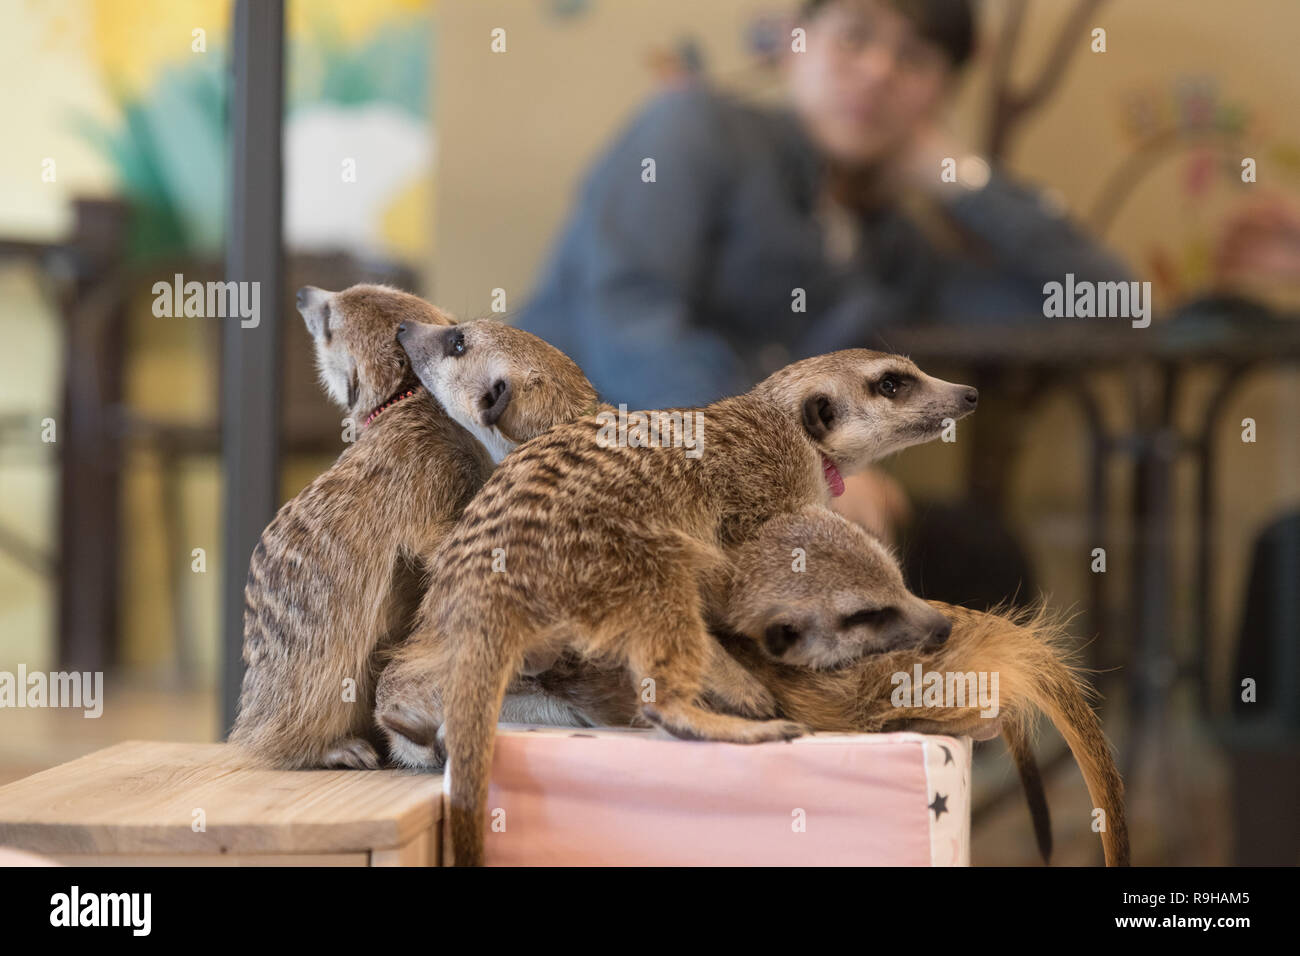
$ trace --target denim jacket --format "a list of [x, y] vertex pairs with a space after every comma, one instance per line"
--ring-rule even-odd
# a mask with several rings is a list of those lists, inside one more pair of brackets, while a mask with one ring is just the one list
[[[902, 212], [888, 209], [860, 219], [861, 242], [850, 258], [836, 262], [826, 254], [816, 210], [822, 165], [792, 113], [744, 104], [698, 85], [666, 93], [652, 100], [589, 171], [568, 223], [518, 323], [572, 355], [607, 400], [641, 408], [693, 405], [743, 391], [775, 367], [806, 355], [888, 341], [888, 324], [925, 319], [964, 322], [1042, 314], [1043, 285], [1066, 275], [1098, 281], [1127, 279], [1124, 267], [1031, 192], [994, 172], [987, 185], [945, 201], [945, 216], [978, 245], [978, 256], [941, 253]], [[654, 160], [654, 181], [643, 178], [647, 158]]]

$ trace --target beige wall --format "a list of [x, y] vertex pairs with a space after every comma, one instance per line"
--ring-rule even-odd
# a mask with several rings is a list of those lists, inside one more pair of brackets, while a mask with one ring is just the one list
[[[727, 0], [654, 2], [593, 0], [589, 13], [572, 21], [557, 21], [546, 13], [547, 4], [488, 0], [450, 0], [439, 7], [437, 64], [438, 200], [435, 296], [441, 305], [461, 315], [489, 312], [492, 288], [506, 288], [511, 311], [523, 304], [541, 262], [568, 209], [579, 177], [592, 157], [655, 88], [646, 57], [652, 47], [668, 47], [688, 31], [702, 38], [711, 67], [725, 74], [747, 67], [740, 46], [743, 12], [760, 6], [752, 0]], [[506, 29], [507, 53], [490, 53], [490, 31], [498, 26]]]

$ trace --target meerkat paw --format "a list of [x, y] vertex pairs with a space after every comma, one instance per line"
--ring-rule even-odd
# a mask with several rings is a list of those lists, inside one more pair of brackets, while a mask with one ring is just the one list
[[391, 702], [376, 714], [376, 720], [387, 735], [390, 759], [397, 765], [419, 769], [441, 769], [446, 761], [445, 737], [442, 724], [433, 716], [423, 711], [399, 702]]
[[768, 689], [760, 684], [749, 686], [710, 687], [703, 697], [702, 702], [711, 709], [752, 720], [764, 720], [776, 717], [779, 711], [777, 701]]
[[704, 683], [703, 703], [711, 709], [752, 719], [765, 719], [778, 717], [779, 708], [775, 697], [759, 678], [744, 667], [715, 640], [709, 642], [709, 656]]
[[335, 743], [325, 754], [322, 759], [322, 766], [329, 769], [380, 770], [380, 760], [378, 754], [370, 743], [357, 737], [343, 739]]
[[712, 713], [694, 705], [648, 704], [641, 707], [641, 714], [645, 719], [679, 739], [692, 740], [708, 740], [748, 744], [777, 741], [786, 741], [812, 733], [808, 727], [790, 720], [750, 720], [729, 715]]

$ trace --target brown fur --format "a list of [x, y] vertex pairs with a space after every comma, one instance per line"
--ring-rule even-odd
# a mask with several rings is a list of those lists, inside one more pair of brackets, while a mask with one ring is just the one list
[[[419, 603], [428, 558], [490, 472], [491, 464], [479, 443], [450, 419], [417, 380], [394, 336], [401, 321], [449, 324], [453, 320], [416, 297], [380, 286], [357, 286], [338, 293], [303, 289], [303, 315], [314, 338], [323, 385], [355, 422], [356, 439], [329, 469], [282, 507], [263, 534], [252, 557], [245, 593], [244, 674], [239, 714], [230, 739], [264, 762], [279, 767], [375, 768], [379, 763], [371, 717], [378, 651], [406, 636]], [[387, 408], [367, 427], [362, 424], [373, 409], [414, 386], [418, 393]], [[346, 680], [355, 681], [355, 701], [343, 699]]]
[[[748, 394], [703, 408], [707, 431], [701, 457], [691, 459], [669, 441], [647, 448], [603, 441], [602, 421], [587, 416], [523, 445], [496, 470], [438, 553], [420, 626], [390, 667], [397, 684], [407, 668], [445, 667], [433, 684], [446, 690], [447, 745], [451, 761], [451, 830], [457, 862], [481, 863], [483, 816], [495, 726], [508, 686], [530, 659], [545, 659], [569, 649], [592, 661], [626, 665], [638, 687], [655, 689], [640, 715], [677, 736], [746, 742], [791, 738], [805, 729], [791, 720], [750, 720], [700, 707], [712, 646], [698, 580], [718, 576], [728, 553], [743, 545], [772, 516], [829, 501], [826, 461], [851, 474], [879, 456], [937, 436], [945, 421], [973, 411], [975, 390], [931, 379], [904, 358], [852, 349], [800, 362], [771, 376]], [[413, 355], [414, 365], [453, 417], [470, 427], [491, 401], [492, 391], [467, 411], [457, 411], [468, 391], [456, 382], [480, 374], [486, 353], [467, 338], [463, 352], [431, 351], [427, 367]], [[405, 700], [424, 732], [442, 724], [436, 700]]]

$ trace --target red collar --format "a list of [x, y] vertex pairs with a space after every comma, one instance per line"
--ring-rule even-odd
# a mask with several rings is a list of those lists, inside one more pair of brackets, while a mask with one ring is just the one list
[[365, 421], [363, 426], [368, 426], [386, 410], [401, 401], [415, 395], [421, 390], [421, 386], [417, 385], [401, 393], [396, 394], [371, 412]]

